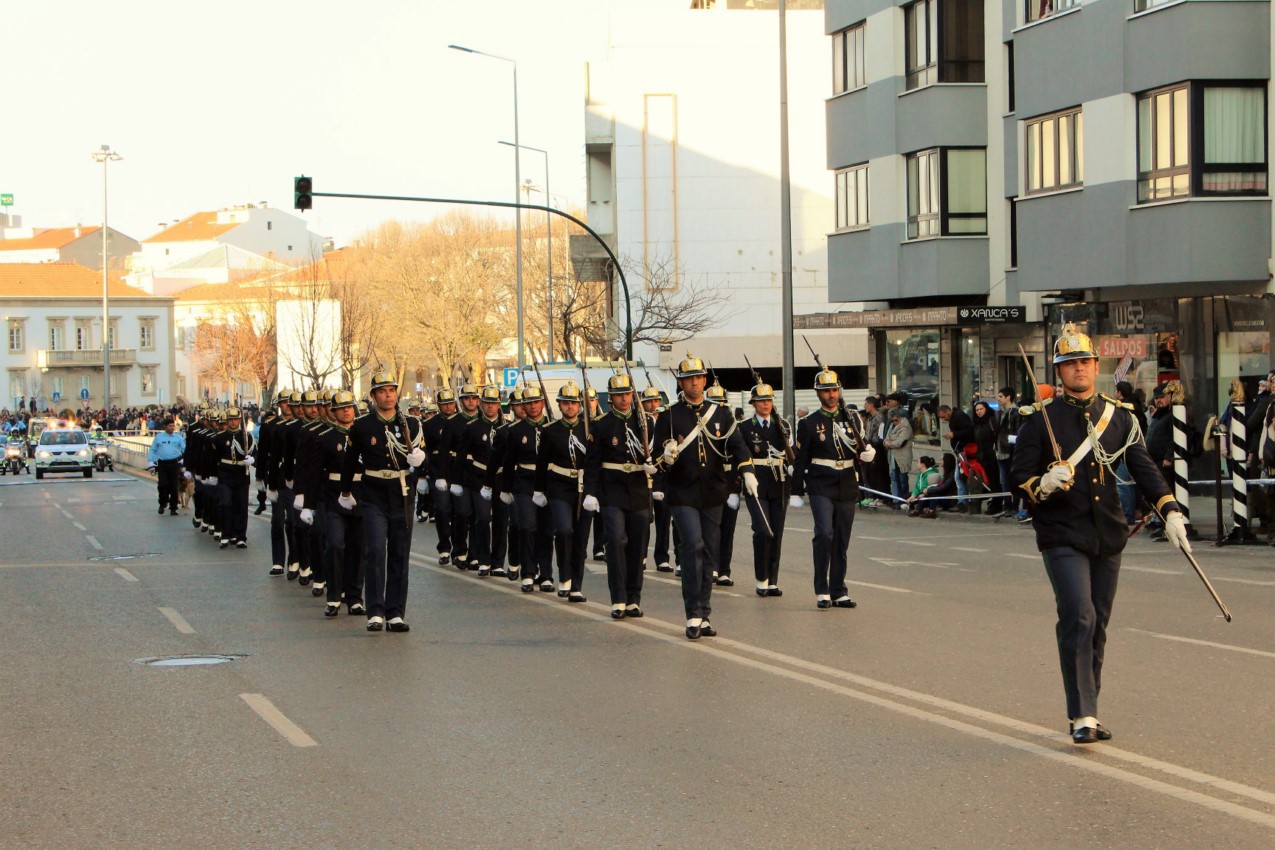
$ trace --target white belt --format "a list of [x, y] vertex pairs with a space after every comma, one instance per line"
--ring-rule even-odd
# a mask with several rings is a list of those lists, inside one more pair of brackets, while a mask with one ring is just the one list
[[551, 471], [564, 476], [575, 478], [579, 477], [582, 470], [564, 467], [552, 463], [548, 464], [548, 469]]
[[536, 470], [536, 464], [526, 464], [520, 463], [516, 465], [520, 469], [528, 471], [535, 472]]
[[408, 473], [403, 470], [365, 470], [364, 476], [374, 478], [391, 480], [404, 478]]
[[837, 469], [846, 469], [853, 468], [854, 463], [853, 459], [839, 459], [817, 458], [812, 458], [809, 462], [814, 465], [822, 466]]
[[[341, 473], [332, 472], [328, 474], [328, 479], [332, 481], [340, 481], [342, 476]], [[356, 472], [353, 476], [353, 481], [360, 481], [362, 478], [362, 474]]]
[[220, 459], [221, 464], [236, 466], [243, 466], [242, 462], [238, 460], [224, 459]]
[[781, 461], [777, 459], [768, 457], [766, 458], [753, 458], [753, 464], [756, 466], [765, 466], [769, 467], [776, 466], [782, 466]]
[[600, 465], [604, 469], [618, 471], [626, 473], [643, 472], [645, 471], [643, 464], [630, 462], [626, 463], [613, 463], [604, 462]]
[[471, 462], [474, 467], [480, 470], [487, 471], [487, 465], [471, 459], [470, 463]]

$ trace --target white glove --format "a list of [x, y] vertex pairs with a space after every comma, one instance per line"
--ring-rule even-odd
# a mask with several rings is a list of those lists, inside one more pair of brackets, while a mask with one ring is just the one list
[[338, 497], [338, 504], [343, 508], [347, 510], [351, 510], [356, 506], [357, 502], [352, 495], [343, 495]]
[[448, 488], [448, 483], [444, 478], [439, 478], [435, 480], [435, 488], [439, 491], [446, 491]]
[[418, 480], [416, 487], [418, 494], [424, 495], [428, 493], [428, 479], [422, 478]]
[[465, 489], [459, 484], [451, 484], [449, 489], [452, 495], [459, 497], [463, 495]]
[[1039, 491], [1041, 496], [1048, 496], [1059, 490], [1067, 490], [1071, 485], [1075, 475], [1067, 464], [1055, 464], [1048, 469], [1041, 479]]
[[242, 461], [242, 465], [245, 467], [252, 467], [255, 463], [255, 458], [252, 456], [246, 456]]
[[740, 498], [738, 494], [729, 494], [726, 501], [727, 507], [733, 510], [737, 510], [739, 506]]
[[665, 497], [664, 492], [660, 491], [652, 491], [652, 497], [654, 501], [663, 501]]
[[506, 505], [513, 505], [513, 497], [511, 493], [501, 492], [499, 498], [502, 503]]
[[662, 458], [663, 463], [667, 466], [671, 466], [676, 460], [678, 456], [677, 444], [671, 440], [665, 443]]
[[802, 508], [804, 504], [802, 497], [798, 495], [791, 495], [789, 501], [790, 508]]
[[582, 510], [588, 512], [597, 512], [599, 509], [599, 503], [595, 496], [590, 495], [586, 495], [582, 502]]
[[533, 493], [532, 501], [535, 505], [542, 508], [548, 505], [546, 495], [542, 492], [537, 491]]
[[276, 503], [278, 501], [279, 495], [277, 490], [267, 488], [267, 496], [268, 500], [272, 503]]
[[875, 459], [876, 451], [874, 447], [869, 444], [863, 451], [859, 453], [859, 460], [865, 463], [871, 463]]
[[792, 476], [795, 472], [795, 466], [790, 464], [786, 466], [786, 471], [789, 476]]
[[755, 473], [746, 470], [743, 474], [743, 485], [745, 493], [750, 496], [757, 498], [758, 494], [758, 481]]
[[657, 467], [653, 464], [649, 463], [645, 463], [643, 466], [644, 471], [648, 476], [655, 475], [658, 471]]
[[307, 525], [312, 525], [314, 520], [314, 515], [312, 509], [304, 509], [300, 511], [299, 517], [301, 521]]
[[419, 467], [425, 462], [426, 456], [425, 452], [418, 447], [406, 455], [406, 459], [409, 465], [415, 467]]
[[1192, 551], [1190, 543], [1187, 537], [1187, 529], [1185, 519], [1182, 513], [1178, 511], [1171, 511], [1165, 517], [1165, 533], [1168, 540], [1188, 554]]
[[188, 471], [187, 471], [183, 473], [185, 479], [187, 480], [191, 480], [192, 478], [192, 474]]
[[1010, 445], [1015, 445], [1017, 440], [1017, 435], [1011, 434], [1007, 436], [1007, 443]]
[[286, 488], [290, 490], [294, 488], [294, 480], [285, 480], [285, 484]]
[[293, 501], [293, 506], [294, 510], [302, 510], [304, 506], [304, 494], [296, 494]]
[[209, 485], [216, 486], [218, 483], [218, 478], [215, 476], [211, 476], [207, 478], [207, 482]]
[[492, 499], [492, 488], [485, 486], [480, 489], [480, 495], [484, 500], [489, 501]]

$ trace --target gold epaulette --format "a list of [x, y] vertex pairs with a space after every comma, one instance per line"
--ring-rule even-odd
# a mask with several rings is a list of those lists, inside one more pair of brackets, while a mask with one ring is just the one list
[[1131, 403], [1119, 401], [1112, 397], [1104, 393], [1099, 393], [1100, 397], [1104, 400], [1119, 407], [1132, 411], [1134, 407]]

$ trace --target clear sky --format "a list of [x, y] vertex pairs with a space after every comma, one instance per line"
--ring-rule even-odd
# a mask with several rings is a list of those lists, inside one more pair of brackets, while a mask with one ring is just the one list
[[[222, 0], [217, 2], [42, 0], [4, 0], [0, 5], [0, 55], [4, 80], [0, 108], [0, 192], [15, 194], [14, 212], [26, 226], [49, 227], [102, 222], [102, 168], [89, 155], [107, 143], [125, 158], [110, 164], [110, 225], [139, 240], [196, 211], [264, 201], [291, 210], [293, 176], [311, 174], [317, 191], [513, 200], [513, 150], [497, 143], [513, 138], [512, 65], [447, 49], [451, 42], [517, 59], [521, 143], [549, 150], [551, 189], [561, 205], [583, 204], [584, 61], [604, 50], [608, 11], [614, 8], [686, 8], [688, 0]], [[386, 218], [427, 220], [441, 210], [433, 205], [388, 204], [319, 198], [308, 215], [313, 229], [342, 245]], [[543, 187], [544, 157], [525, 152], [521, 175]]]

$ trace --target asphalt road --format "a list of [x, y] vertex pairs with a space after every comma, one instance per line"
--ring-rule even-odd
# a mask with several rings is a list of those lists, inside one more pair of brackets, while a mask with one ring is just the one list
[[[1101, 716], [1115, 740], [1082, 749], [1069, 742], [1053, 637], [1053, 600], [1028, 528], [973, 518], [908, 519], [893, 513], [861, 511], [851, 546], [854, 610], [816, 611], [809, 576], [809, 513], [791, 512], [780, 599], [754, 597], [746, 517], [737, 534], [734, 589], [713, 594], [717, 639], [684, 640], [679, 587], [669, 575], [649, 572], [642, 621], [610, 621], [602, 563], [591, 563], [584, 606], [435, 564], [433, 526], [415, 526], [408, 635], [366, 633], [362, 618], [325, 619], [309, 590], [268, 575], [266, 523], [253, 520], [249, 549], [221, 551], [183, 517], [156, 516], [153, 484], [119, 473], [85, 479], [0, 481], [3, 684], [0, 694], [0, 847], [664, 847], [708, 848], [1275, 847], [1275, 549], [1198, 547], [1199, 558], [1236, 618], [1226, 625], [1185, 560], [1164, 545], [1135, 538], [1126, 556], [1109, 642]], [[134, 662], [145, 657], [196, 653], [242, 655], [221, 666], [160, 668]]]

